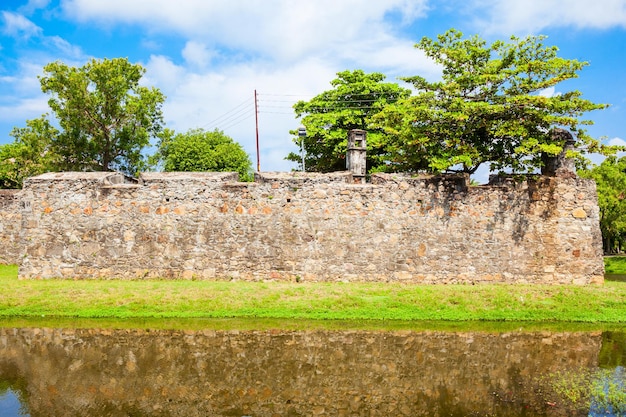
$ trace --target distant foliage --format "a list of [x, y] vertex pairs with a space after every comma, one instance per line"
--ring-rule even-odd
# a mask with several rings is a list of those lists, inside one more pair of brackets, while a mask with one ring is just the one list
[[10, 132], [15, 142], [0, 146], [0, 188], [21, 188], [25, 178], [41, 174], [46, 172], [58, 170], [60, 157], [52, 148], [52, 139], [58, 136], [58, 130], [52, 126], [45, 117], [26, 121], [27, 126], [23, 128], [15, 128]]
[[57, 137], [53, 139], [53, 146], [61, 158], [61, 170], [89, 170], [98, 171], [117, 170], [130, 174], [134, 174], [143, 167], [143, 151], [150, 141], [162, 128], [162, 118], [161, 107], [165, 97], [158, 89], [142, 86], [138, 84], [145, 71], [140, 65], [132, 64], [125, 58], [92, 60], [81, 68], [70, 67], [60, 62], [54, 62], [44, 66], [44, 75], [40, 80], [43, 92], [51, 95], [48, 103], [60, 125], [61, 129]]
[[[612, 154], [619, 148], [605, 145], [588, 135], [582, 127], [593, 123], [589, 120], [580, 118], [587, 112], [607, 108], [606, 104], [597, 104], [583, 98], [579, 91], [556, 92], [555, 87], [563, 81], [577, 77], [587, 63], [557, 56], [558, 48], [544, 45], [545, 36], [511, 37], [510, 42], [497, 41], [489, 45], [478, 36], [464, 38], [461, 32], [452, 29], [434, 39], [424, 38], [415, 46], [441, 67], [443, 76], [437, 81], [429, 81], [418, 75], [400, 78], [413, 86], [413, 93], [392, 83], [383, 83], [384, 76], [378, 73], [366, 74], [359, 70], [342, 72], [331, 82], [333, 89], [322, 93], [307, 102], [298, 102], [293, 108], [308, 132], [305, 139], [295, 138], [294, 142], [304, 148], [307, 171], [345, 170], [344, 156], [346, 151], [347, 130], [357, 128], [368, 131], [368, 171], [441, 172], [456, 172], [473, 173], [483, 164], [489, 164], [491, 170], [518, 173], [534, 172], [541, 167], [546, 156], [557, 156], [563, 149], [564, 143], [560, 136], [551, 134], [557, 127], [570, 131], [576, 139], [576, 150], [567, 155], [576, 159], [579, 167], [587, 165], [586, 153]], [[298, 162], [302, 156], [292, 152], [286, 159]]]
[[613, 157], [609, 157], [603, 161], [600, 165], [588, 170], [582, 170], [577, 173], [582, 177], [591, 178], [595, 180], [598, 194], [598, 202], [600, 210], [600, 226], [603, 238], [603, 246], [605, 253], [612, 253], [620, 251], [624, 246], [624, 242], [626, 238], [626, 157], [619, 158]]
[[51, 121], [46, 114], [39, 118], [26, 121], [26, 127], [15, 127], [11, 133], [15, 142], [0, 146], [0, 188], [21, 188], [24, 178], [50, 171], [120, 171], [132, 176], [146, 167], [144, 150], [162, 128], [161, 106], [165, 98], [158, 89], [140, 86], [139, 82], [145, 71], [140, 65], [132, 64], [123, 58], [109, 60], [92, 60], [80, 68], [69, 66], [61, 62], [54, 62], [44, 66], [44, 74], [40, 79], [42, 91], [51, 95], [48, 103], [54, 117]]
[[373, 119], [389, 134], [397, 138], [394, 154], [416, 167], [427, 165], [432, 172], [455, 171], [474, 173], [481, 164], [489, 163], [492, 170], [506, 169], [521, 173], [530, 172], [542, 166], [542, 154], [556, 155], [562, 151], [564, 143], [555, 141], [550, 131], [557, 127], [564, 128], [572, 132], [577, 140], [577, 150], [570, 156], [574, 157], [593, 152], [610, 153], [613, 149], [590, 137], [580, 126], [591, 124], [590, 120], [578, 120], [584, 113], [608, 107], [583, 99], [577, 90], [551, 95], [548, 90], [561, 82], [575, 77], [587, 63], [557, 56], [558, 47], [543, 45], [544, 36], [512, 37], [509, 43], [497, 41], [490, 45], [478, 36], [466, 38], [457, 30], [450, 30], [434, 39], [424, 38], [415, 46], [442, 67], [442, 80], [431, 82], [420, 76], [405, 77], [401, 79], [412, 84], [416, 94], [387, 107]]
[[[302, 123], [306, 130], [306, 138], [296, 137], [292, 140], [300, 147], [304, 147], [306, 171], [327, 172], [346, 170], [345, 156], [347, 149], [347, 132], [352, 129], [368, 130], [367, 143], [367, 160], [368, 170], [385, 171], [391, 163], [387, 149], [392, 139], [381, 130], [373, 127], [370, 122], [371, 117], [389, 104], [409, 96], [410, 91], [399, 86], [395, 83], [384, 82], [385, 76], [380, 73], [366, 73], [360, 70], [338, 72], [336, 80], [331, 81], [332, 89], [321, 93], [308, 101], [300, 101], [293, 106], [298, 117], [302, 117]], [[302, 164], [302, 154], [290, 153], [285, 159]], [[291, 134], [297, 135], [298, 131], [292, 131]]]
[[146, 70], [139, 65], [132, 64], [123, 58], [109, 60], [92, 60], [82, 67], [71, 67], [61, 62], [54, 62], [44, 66], [44, 74], [40, 79], [42, 91], [51, 96], [48, 102], [54, 118], [51, 122], [46, 115], [26, 122], [26, 127], [14, 128], [11, 134], [15, 139], [14, 143], [0, 147], [0, 187], [21, 187], [23, 178], [49, 171], [103, 171], [116, 170], [132, 175], [147, 167], [143, 151], [162, 129], [162, 119], [161, 106], [165, 98], [158, 89], [140, 86], [139, 81]]
[[192, 129], [185, 133], [174, 134], [172, 130], [166, 129], [161, 136], [157, 154], [153, 158], [153, 163], [162, 164], [163, 171], [202, 171], [225, 172], [238, 172], [241, 181], [251, 181], [253, 177], [251, 160], [241, 145], [219, 130], [207, 131], [200, 129]]

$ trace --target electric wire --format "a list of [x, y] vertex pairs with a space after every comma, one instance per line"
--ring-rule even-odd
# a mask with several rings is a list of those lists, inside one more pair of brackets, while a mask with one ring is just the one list
[[[346, 100], [329, 101], [323, 105], [312, 107], [303, 113], [324, 113], [343, 110], [364, 111], [379, 109], [379, 107], [366, 105], [370, 103], [375, 103], [385, 96], [390, 99], [397, 101], [398, 97], [389, 97], [388, 93], [371, 92], [371, 93], [350, 94], [346, 95]], [[300, 94], [257, 93], [256, 101], [258, 114], [295, 115], [293, 106], [303, 99], [294, 99], [308, 96], [306, 94]], [[224, 131], [242, 123], [254, 116], [255, 112], [253, 96], [243, 100], [235, 106], [203, 125], [203, 128], [210, 126], [215, 129]], [[363, 96], [363, 100], [358, 98]], [[380, 97], [377, 99], [372, 97]]]
[[251, 111], [253, 112], [254, 111], [248, 108], [242, 108], [236, 112], [231, 114], [218, 123], [217, 126], [223, 126], [229, 124], [235, 120], [236, 120], [244, 116]]
[[228, 129], [240, 124], [241, 123], [253, 117], [255, 115], [253, 114], [248, 114], [243, 117], [232, 122], [228, 125], [223, 127], [221, 130], [225, 131]]
[[208, 122], [203, 126], [203, 128], [207, 126], [213, 125], [214, 126], [218, 126], [223, 123], [232, 118], [235, 114], [239, 114], [241, 111], [245, 111], [245, 105], [254, 100], [250, 99], [252, 98], [248, 98], [243, 101], [234, 107], [219, 116]]

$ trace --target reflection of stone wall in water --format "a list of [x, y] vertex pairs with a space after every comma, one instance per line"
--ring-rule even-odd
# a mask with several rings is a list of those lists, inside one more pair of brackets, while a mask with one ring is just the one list
[[353, 184], [351, 173], [317, 174], [259, 174], [256, 183], [237, 183], [232, 173], [144, 173], [138, 183], [125, 183], [120, 175], [108, 173], [56, 173], [28, 179], [20, 195], [22, 256], [18, 256], [20, 277], [78, 277], [135, 278], [154, 277], [218, 279], [347, 280], [441, 283], [498, 282], [573, 283], [601, 282], [604, 278], [597, 198], [593, 181], [572, 177], [534, 177], [524, 183], [506, 179], [490, 186], [469, 187], [467, 176], [418, 177], [384, 174], [373, 175], [370, 184]]
[[5, 370], [20, 374], [9, 377], [24, 380], [32, 416], [112, 415], [259, 416], [363, 415], [372, 416], [414, 416], [475, 415], [519, 416], [521, 402], [503, 402], [493, 393], [502, 393], [539, 408], [548, 416], [565, 415], [563, 407], [550, 407], [526, 384], [539, 375], [573, 368], [597, 366], [602, 337], [600, 333], [480, 333], [331, 331], [298, 332], [287, 331], [189, 331], [14, 329], [0, 329], [0, 380], [7, 378]]

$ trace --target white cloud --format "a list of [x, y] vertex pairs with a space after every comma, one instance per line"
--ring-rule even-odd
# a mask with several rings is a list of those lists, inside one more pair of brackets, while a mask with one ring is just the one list
[[3, 11], [2, 14], [2, 22], [3, 20], [2, 32], [6, 35], [23, 40], [35, 39], [43, 46], [47, 46], [51, 48], [58, 57], [59, 55], [74, 58], [82, 56], [82, 51], [80, 47], [75, 46], [58, 36], [44, 36], [43, 29], [38, 26], [21, 14]]
[[[593, 166], [600, 165], [606, 158], [605, 156], [598, 154], [591, 154], [587, 155]], [[621, 146], [626, 147], [626, 140], [618, 137], [615, 137], [605, 141], [607, 145], [614, 146]], [[619, 158], [626, 156], [626, 152], [617, 152], [616, 155]]]
[[47, 102], [47, 97], [40, 96], [42, 97], [30, 98], [21, 98], [14, 101], [8, 105], [0, 105], [0, 121], [7, 121], [20, 120], [23, 124], [20, 126], [25, 126], [25, 120], [36, 118], [45, 113], [49, 113], [49, 108]]
[[[253, 94], [256, 89], [259, 100], [259, 136], [262, 170], [289, 170], [296, 165], [283, 160], [288, 153], [298, 149], [292, 144], [289, 131], [299, 126], [291, 107], [298, 99], [308, 99], [331, 87], [329, 83], [339, 71], [358, 68], [386, 73], [389, 81], [395, 81], [397, 76], [418, 74], [435, 77], [440, 73], [439, 68], [414, 47], [415, 39], [398, 38], [396, 26], [410, 23], [424, 14], [427, 0], [382, 0], [374, 2], [366, 0], [318, 0], [314, 2], [297, 2], [286, 0], [213, 1], [193, 0], [174, 2], [167, 0], [110, 0], [104, 1], [82, 0], [61, 0], [61, 8], [67, 18], [104, 26], [109, 30], [120, 25], [136, 25], [143, 29], [141, 44], [156, 48], [159, 37], [168, 33], [185, 40], [184, 47], [177, 53], [154, 55], [144, 64], [147, 70], [141, 84], [159, 87], [167, 97], [164, 106], [165, 124], [180, 133], [192, 128], [221, 129], [241, 144], [256, 161], [255, 116]], [[70, 65], [82, 57], [82, 50], [56, 37], [44, 37], [40, 30], [32, 31], [50, 51], [58, 51], [57, 57]], [[23, 119], [38, 117], [32, 108], [32, 113]]]
[[201, 42], [205, 39], [211, 39], [216, 45], [206, 45], [211, 49], [218, 47], [232, 48], [266, 56], [284, 62], [292, 62], [314, 53], [341, 54], [341, 49], [348, 43], [368, 41], [385, 32], [384, 19], [389, 12], [396, 11], [404, 17], [414, 18], [424, 13], [426, 0], [383, 0], [374, 2], [365, 0], [317, 0], [313, 2], [297, 2], [289, 0], [210, 1], [194, 0], [175, 2], [168, 0], [135, 0], [131, 2], [124, 0], [95, 1], [89, 0], [65, 0], [62, 4], [63, 9], [69, 17], [83, 21], [94, 21], [143, 25], [149, 31], [172, 31], [189, 39]]
[[160, 55], [152, 55], [147, 65], [148, 73], [143, 77], [141, 81], [143, 85], [149, 85], [166, 86], [175, 88], [185, 71], [183, 67], [180, 67], [174, 64], [168, 57]]
[[44, 40], [45, 43], [50, 45], [65, 57], [70, 58], [78, 58], [83, 57], [83, 53], [81, 48], [77, 46], [71, 44], [65, 40], [60, 37], [56, 36], [52, 36], [48, 37], [45, 37]]
[[367, 71], [385, 72], [393, 82], [397, 76], [418, 74], [438, 76], [440, 69], [413, 47], [415, 41], [394, 36], [397, 28], [391, 27], [389, 13], [395, 25], [409, 23], [424, 13], [426, 0], [384, 0], [373, 2], [365, 0], [320, 0], [313, 2], [296, 2], [288, 0], [211, 1], [197, 0], [174, 2], [167, 0], [111, 0], [107, 1], [63, 0], [62, 7], [68, 18], [112, 27], [121, 24], [138, 25], [145, 29], [144, 43], [149, 41], [152, 34], [172, 33], [185, 39], [186, 43], [180, 53], [184, 61], [180, 62], [175, 55], [153, 55], [146, 64], [147, 72], [141, 84], [159, 87], [167, 97], [164, 107], [166, 125], [180, 133], [192, 128], [220, 129], [242, 144], [254, 160], [256, 159], [255, 120], [253, 93], [257, 90], [259, 97], [259, 135], [262, 170], [289, 170], [295, 165], [283, 159], [291, 151], [297, 151], [288, 132], [299, 125], [291, 107], [298, 99], [308, 99], [331, 87], [329, 83], [341, 70], [361, 68]]
[[346, 63], [346, 69], [363, 68], [385, 73], [389, 77], [388, 81], [395, 81], [395, 77], [419, 75], [429, 78], [439, 78], [441, 74], [441, 67], [425, 56], [423, 52], [414, 47], [415, 41], [392, 38], [387, 36], [375, 41], [361, 44], [355, 43], [347, 47], [341, 60]]
[[2, 32], [7, 35], [19, 38], [27, 39], [33, 37], [40, 36], [42, 32], [42, 29], [20, 14], [4, 11], [2, 13], [2, 19], [3, 23]]
[[[42, 70], [43, 64], [35, 61], [26, 61], [26, 60], [19, 63], [18, 71], [11, 75], [0, 77], [0, 83], [5, 84], [6, 88], [4, 89], [5, 95], [13, 95], [22, 97], [29, 96], [29, 97], [41, 94], [40, 85], [39, 81], [37, 77], [42, 74]], [[0, 96], [0, 101], [7, 101], [7, 96]]]
[[23, 6], [18, 9], [21, 13], [28, 14], [29, 14], [35, 11], [35, 10], [42, 9], [46, 8], [50, 2], [50, 0], [29, 0], [27, 4]]
[[626, 140], [622, 139], [618, 137], [616, 137], [609, 140], [608, 143], [611, 146], [622, 146], [626, 147]]
[[0, 123], [7, 124], [6, 131], [2, 132], [2, 139], [9, 141], [8, 134], [12, 127], [24, 127], [26, 120], [36, 118], [50, 111], [47, 103], [48, 97], [41, 93], [40, 84], [37, 76], [42, 73], [42, 65], [33, 61], [21, 61], [18, 69], [14, 74], [0, 77], [0, 88], [3, 93], [0, 97]]
[[214, 54], [207, 49], [206, 45], [199, 42], [193, 41], [188, 41], [182, 51], [182, 55], [186, 62], [194, 66], [198, 67], [203, 68], [207, 67], [211, 60]]
[[259, 109], [259, 136], [262, 170], [288, 171], [295, 166], [283, 158], [295, 148], [288, 132], [299, 125], [291, 107], [297, 100], [307, 99], [330, 87], [329, 81], [335, 78], [335, 70], [326, 63], [316, 59], [304, 60], [293, 65], [279, 68], [261, 68], [249, 63], [235, 63], [218, 71], [195, 72], [191, 69], [173, 63], [171, 59], [163, 56], [153, 56], [146, 65], [147, 71], [144, 83], [157, 86], [167, 97], [164, 107], [165, 124], [179, 133], [192, 128], [220, 129], [244, 146], [252, 160], [256, 162], [254, 91], [257, 90]]
[[626, 28], [626, 0], [603, 0], [597, 3], [591, 3], [587, 0], [475, 0], [471, 7], [477, 7], [483, 10], [485, 17], [478, 20], [480, 26], [486, 29], [486, 31], [498, 34], [509, 34], [514, 33], [523, 35], [531, 33], [535, 34], [547, 27], [567, 27], [605, 29], [617, 26]]
[[556, 92], [556, 90], [555, 86], [551, 86], [551, 87], [546, 88], [538, 92], [538, 95], [544, 97], [549, 98], [557, 96], [560, 96], [561, 94], [560, 92]]

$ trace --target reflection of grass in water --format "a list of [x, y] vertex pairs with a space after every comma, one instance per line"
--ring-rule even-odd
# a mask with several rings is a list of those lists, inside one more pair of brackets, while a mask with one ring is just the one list
[[559, 399], [563, 406], [571, 406], [579, 410], [591, 410], [596, 415], [626, 416], [626, 372], [622, 367], [613, 369], [579, 369], [552, 373], [541, 379], [556, 396], [555, 400]]
[[598, 358], [600, 367], [607, 368], [614, 368], [620, 366], [626, 366], [626, 331], [619, 330], [621, 331], [607, 331], [603, 332], [602, 340], [602, 347], [599, 354], [599, 358]]

